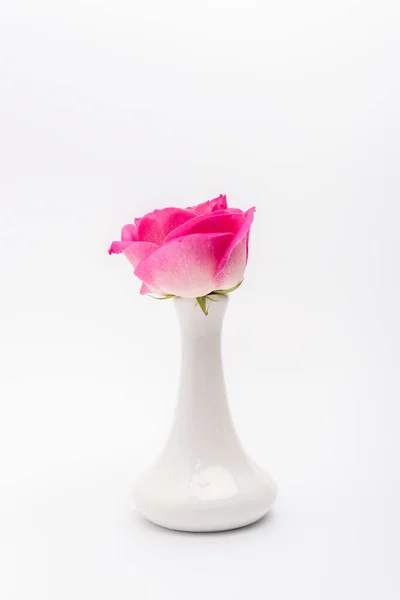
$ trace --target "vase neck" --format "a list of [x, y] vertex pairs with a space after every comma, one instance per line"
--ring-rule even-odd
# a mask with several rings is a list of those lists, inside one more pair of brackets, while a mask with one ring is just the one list
[[204, 314], [195, 299], [174, 299], [181, 328], [181, 343], [182, 347], [180, 381], [177, 407], [173, 429], [173, 437], [179, 446], [189, 446], [197, 450], [201, 447], [204, 456], [204, 446], [211, 448], [219, 442], [220, 436], [234, 434], [226, 393], [221, 352], [221, 335], [223, 318], [228, 304], [228, 297], [220, 295], [215, 300], [207, 302], [208, 315]]
[[215, 294], [211, 299], [206, 298], [206, 307], [209, 314], [205, 315], [195, 299], [183, 298], [175, 298], [174, 302], [180, 323], [182, 340], [204, 337], [214, 333], [221, 334], [223, 321], [229, 300], [228, 295], [219, 295]]

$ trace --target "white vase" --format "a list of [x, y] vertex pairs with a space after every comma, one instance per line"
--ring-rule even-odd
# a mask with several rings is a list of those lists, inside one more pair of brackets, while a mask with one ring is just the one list
[[207, 299], [208, 315], [203, 314], [195, 299], [173, 298], [180, 322], [182, 346], [181, 371], [177, 408], [169, 439], [161, 456], [137, 481], [134, 491], [134, 498], [137, 509], [149, 520], [166, 528], [193, 532], [226, 530], [241, 527], [257, 521], [266, 514], [276, 499], [277, 490], [275, 482], [246, 455], [235, 431], [228, 405], [224, 379], [221, 351], [221, 336], [222, 324], [228, 301], [228, 295], [213, 295], [213, 301]]

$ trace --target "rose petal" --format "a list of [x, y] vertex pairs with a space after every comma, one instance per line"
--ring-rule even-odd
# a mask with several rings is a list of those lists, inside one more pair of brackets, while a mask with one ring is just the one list
[[233, 213], [223, 210], [197, 216], [178, 227], [167, 235], [164, 242], [166, 242], [183, 236], [200, 233], [236, 233], [240, 228], [244, 220], [244, 214]]
[[[239, 276], [242, 270], [243, 262], [243, 254], [247, 263], [247, 247], [249, 231], [254, 218], [255, 207], [253, 207], [246, 211], [244, 221], [227, 248], [224, 254], [217, 265], [216, 276], [216, 283], [220, 286], [225, 285], [226, 287], [228, 279], [231, 282], [234, 277]], [[227, 287], [231, 287], [240, 281], [244, 272], [244, 268], [243, 270], [241, 278]], [[226, 268], [227, 273], [226, 278], [223, 272]], [[228, 262], [232, 259], [232, 264], [228, 266]], [[241, 246], [234, 252], [235, 248], [239, 245]], [[224, 287], [220, 289], [227, 289]]]
[[125, 256], [134, 267], [135, 267], [144, 259], [159, 247], [157, 245], [149, 242], [131, 242], [123, 251]]
[[230, 254], [229, 258], [224, 267], [215, 277], [215, 289], [220, 290], [226, 290], [233, 287], [242, 281], [246, 267], [247, 262], [246, 249], [246, 239], [243, 239], [242, 241], [235, 245]]
[[188, 211], [189, 210], [193, 210], [197, 213], [202, 215], [203, 214], [208, 214], [217, 210], [222, 210], [220, 209], [227, 210], [227, 202], [226, 195], [220, 195], [220, 196], [211, 200], [205, 202], [193, 207], [189, 207]]
[[113, 241], [108, 251], [109, 254], [118, 254], [124, 251], [128, 246], [132, 244], [132, 242], [130, 241]]
[[228, 208], [226, 195], [220, 195], [220, 196], [210, 201], [212, 206], [212, 212], [223, 209], [225, 210]]
[[121, 241], [113, 241], [108, 252], [110, 254], [114, 254], [112, 253], [118, 254], [124, 251], [132, 242], [136, 240], [137, 234], [137, 230], [136, 226], [131, 224], [127, 224], [122, 228], [121, 233]]
[[136, 241], [137, 239], [137, 228], [135, 225], [131, 224], [127, 224], [122, 228], [121, 235], [121, 240], [124, 241]]
[[140, 263], [135, 270], [135, 274], [150, 287], [156, 288], [164, 294], [172, 294], [184, 297], [196, 297], [206, 295], [215, 289], [214, 277], [217, 265], [234, 236], [232, 233], [195, 234], [175, 239], [159, 247]]
[[142, 285], [140, 289], [140, 295], [145, 295], [149, 293], [151, 293], [150, 290], [150, 288], [144, 283], [142, 283]]
[[194, 218], [196, 215], [193, 211], [170, 207], [163, 209], [154, 211], [146, 215], [139, 220], [137, 226], [137, 237], [138, 241], [149, 242], [161, 245], [165, 238], [170, 232], [190, 219]]
[[163, 296], [164, 294], [155, 288], [152, 288], [148, 286], [144, 283], [142, 283], [142, 285], [140, 289], [140, 293], [141, 295], [152, 294], [159, 296]]
[[227, 211], [231, 213], [238, 213], [244, 215], [244, 211], [240, 210], [242, 209], [234, 208], [228, 208]]

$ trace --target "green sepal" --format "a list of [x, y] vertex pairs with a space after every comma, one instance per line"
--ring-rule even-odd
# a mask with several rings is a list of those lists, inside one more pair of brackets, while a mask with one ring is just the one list
[[160, 297], [155, 296], [151, 294], [147, 294], [152, 298], [158, 300], [165, 300], [170, 299], [176, 297], [173, 295], [168, 295]]
[[216, 290], [211, 293], [213, 294], [217, 294], [224, 295], [230, 293], [234, 291], [240, 287], [243, 281], [243, 280], [231, 288], [223, 290]]
[[207, 296], [202, 296], [204, 297], [197, 297], [196, 300], [204, 314], [205, 315], [207, 316], [208, 314], [208, 310], [206, 302], [207, 298]]

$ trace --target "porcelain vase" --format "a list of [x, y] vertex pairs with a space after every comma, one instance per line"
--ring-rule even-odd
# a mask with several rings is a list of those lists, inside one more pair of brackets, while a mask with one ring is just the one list
[[138, 479], [134, 489], [134, 500], [137, 508], [144, 517], [158, 525], [171, 529], [196, 532], [229, 530], [247, 525], [258, 520], [268, 512], [276, 499], [277, 489], [274, 480], [248, 457], [241, 444], [233, 424], [228, 404], [223, 371], [221, 348], [221, 336], [223, 319], [229, 300], [228, 295], [215, 295], [207, 301], [208, 315], [204, 314], [195, 299], [173, 298], [181, 329], [181, 368], [178, 398], [173, 425], [165, 448], [158, 460]]

